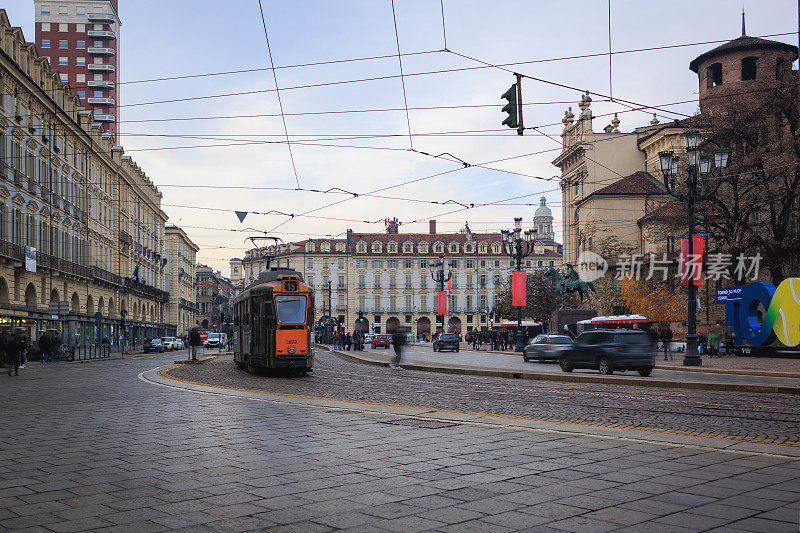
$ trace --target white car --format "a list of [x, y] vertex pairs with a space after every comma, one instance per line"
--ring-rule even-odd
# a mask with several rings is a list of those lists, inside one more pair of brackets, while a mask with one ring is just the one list
[[179, 338], [176, 338], [175, 341], [175, 345], [174, 349], [177, 350], [181, 350], [185, 348], [185, 346], [183, 340]]
[[176, 344], [176, 338], [174, 337], [162, 337], [161, 339], [165, 351], [170, 350], [175, 350], [177, 349]]
[[208, 333], [207, 338], [204, 345], [207, 348], [219, 348], [221, 340], [221, 333]]

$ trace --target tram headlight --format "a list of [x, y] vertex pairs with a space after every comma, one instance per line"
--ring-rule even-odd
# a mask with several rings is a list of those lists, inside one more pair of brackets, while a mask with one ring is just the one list
[[289, 354], [294, 354], [295, 352], [295, 347], [293, 346], [289, 346], [287, 350]]

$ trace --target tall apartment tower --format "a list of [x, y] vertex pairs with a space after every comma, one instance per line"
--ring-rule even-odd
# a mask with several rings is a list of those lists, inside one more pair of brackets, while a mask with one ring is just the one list
[[51, 66], [81, 99], [81, 109], [92, 112], [95, 122], [102, 124], [107, 131], [116, 134], [118, 115], [119, 31], [121, 24], [118, 14], [118, 0], [34, 0], [36, 45], [40, 55], [48, 58]]

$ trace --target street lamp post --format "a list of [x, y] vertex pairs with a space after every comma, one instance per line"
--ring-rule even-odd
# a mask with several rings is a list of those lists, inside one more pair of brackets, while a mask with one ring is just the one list
[[[504, 254], [516, 261], [516, 271], [522, 271], [522, 260], [533, 254], [536, 233], [535, 229], [527, 230], [523, 233], [521, 227], [522, 218], [518, 216], [515, 220], [515, 229], [510, 231], [504, 229], [501, 233], [503, 249]], [[524, 352], [525, 340], [522, 330], [522, 306], [517, 307], [517, 329], [515, 341], [515, 352]]]
[[681, 201], [687, 201], [688, 221], [688, 256], [686, 262], [693, 266], [691, 271], [688, 265], [684, 265], [688, 286], [686, 350], [683, 361], [683, 366], [702, 366], [702, 361], [698, 351], [698, 338], [696, 330], [697, 300], [697, 290], [694, 280], [693, 262], [694, 250], [693, 238], [695, 230], [695, 204], [697, 200], [707, 199], [715, 195], [721, 183], [719, 178], [713, 188], [708, 188], [708, 178], [713, 160], [719, 173], [727, 167], [730, 151], [723, 149], [714, 150], [714, 155], [701, 154], [698, 145], [699, 134], [689, 131], [684, 134], [688, 159], [686, 183], [686, 192], [680, 192], [676, 187], [676, 179], [679, 169], [679, 157], [671, 151], [659, 151], [659, 159], [665, 188], [670, 195]]
[[[442, 256], [430, 264], [429, 268], [433, 281], [435, 281], [437, 285], [437, 291], [444, 291], [444, 284], [451, 279], [452, 274], [449, 270], [445, 275], [445, 269], [444, 257]], [[444, 319], [445, 315], [439, 314], [438, 299], [437, 302], [437, 316], [436, 321], [439, 322], [441, 316], [442, 329], [444, 332]]]

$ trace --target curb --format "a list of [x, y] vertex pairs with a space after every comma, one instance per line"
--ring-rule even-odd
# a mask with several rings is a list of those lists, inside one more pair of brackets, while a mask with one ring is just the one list
[[[675, 381], [669, 380], [645, 378], [624, 378], [620, 377], [580, 374], [534, 372], [525, 371], [521, 372], [474, 368], [434, 366], [428, 366], [416, 364], [401, 364], [402, 368], [412, 370], [449, 374], [536, 380], [552, 381], [574, 383], [587, 383], [621, 385], [637, 387], [666, 388], [733, 392], [784, 394], [800, 396], [800, 386], [743, 384], [735, 383], [703, 382]], [[371, 359], [363, 358], [336, 350], [328, 350], [332, 353], [345, 359], [364, 364], [388, 367], [390, 363]]]
[[675, 370], [691, 372], [711, 373], [720, 374], [746, 375], [770, 377], [800, 378], [800, 373], [787, 372], [769, 371], [750, 370], [742, 369], [731, 369], [729, 370], [713, 368], [705, 368], [677, 366], [663, 365], [655, 365], [654, 369], [671, 370]]

